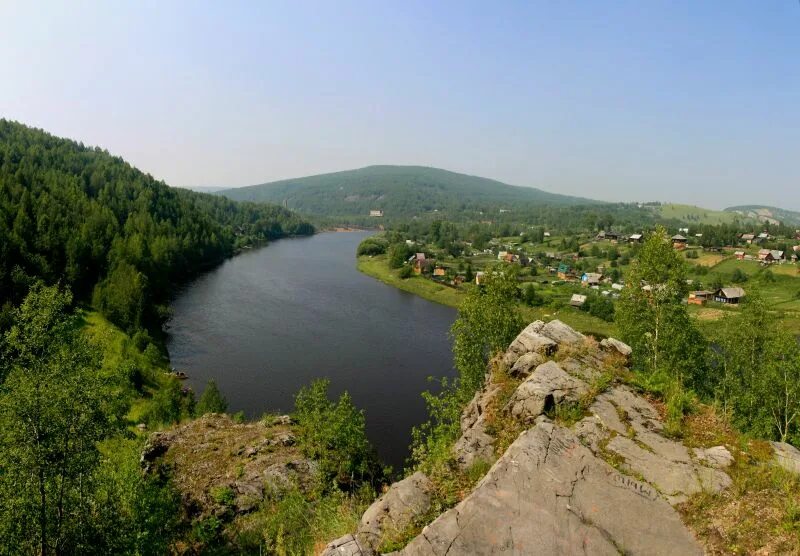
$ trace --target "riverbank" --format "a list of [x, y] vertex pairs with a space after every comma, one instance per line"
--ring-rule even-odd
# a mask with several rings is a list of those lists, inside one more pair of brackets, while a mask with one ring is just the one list
[[[360, 272], [379, 280], [384, 283], [434, 302], [449, 306], [457, 309], [470, 288], [476, 287], [471, 284], [465, 284], [457, 288], [439, 284], [430, 279], [418, 276], [405, 279], [399, 277], [399, 272], [389, 268], [386, 255], [358, 257], [357, 268]], [[601, 337], [613, 336], [616, 332], [615, 324], [604, 321], [587, 313], [568, 307], [563, 309], [555, 310], [548, 307], [531, 307], [520, 304], [518, 308], [524, 320], [531, 322], [535, 320], [551, 320], [557, 318], [584, 333], [591, 334]]]

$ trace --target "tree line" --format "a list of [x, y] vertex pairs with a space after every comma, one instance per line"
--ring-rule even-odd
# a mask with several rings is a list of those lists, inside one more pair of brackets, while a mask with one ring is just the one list
[[69, 287], [78, 300], [91, 300], [114, 323], [129, 331], [146, 325], [155, 329], [168, 314], [167, 302], [176, 284], [232, 255], [237, 249], [286, 236], [313, 233], [313, 226], [295, 214], [278, 206], [250, 203], [238, 203], [219, 197], [170, 187], [106, 152], [7, 120], [0, 120], [0, 315], [0, 326], [8, 324], [11, 308], [20, 302], [37, 280]]

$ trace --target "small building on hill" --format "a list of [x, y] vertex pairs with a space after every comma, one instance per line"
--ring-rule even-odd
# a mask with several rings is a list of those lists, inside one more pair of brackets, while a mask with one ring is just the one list
[[744, 260], [746, 253], [743, 251], [739, 250], [734, 253], [734, 256], [739, 260]]
[[629, 236], [629, 242], [632, 243], [641, 243], [643, 240], [643, 234], [639, 233], [637, 233]]
[[682, 250], [686, 248], [688, 242], [687, 238], [679, 234], [677, 234], [671, 237], [672, 244], [675, 249]]
[[370, 210], [370, 214], [369, 212], [370, 217], [383, 217], [384, 215], [384, 211], [382, 210]]
[[690, 304], [699, 305], [703, 305], [712, 297], [714, 292], [703, 290], [698, 291], [694, 291], [689, 293], [688, 302]]
[[584, 273], [581, 277], [581, 282], [584, 287], [595, 286], [599, 285], [603, 275], [596, 273]]
[[748, 244], [752, 244], [755, 238], [755, 234], [749, 233], [743, 233], [745, 234], [741, 234], [740, 239], [746, 243]]
[[557, 275], [559, 279], [564, 280], [568, 280], [573, 277], [573, 273], [572, 269], [569, 264], [565, 263], [561, 263], [557, 268]]
[[714, 293], [714, 301], [727, 304], [739, 304], [739, 303], [745, 295], [744, 289], [740, 287], [725, 287], [718, 290]]

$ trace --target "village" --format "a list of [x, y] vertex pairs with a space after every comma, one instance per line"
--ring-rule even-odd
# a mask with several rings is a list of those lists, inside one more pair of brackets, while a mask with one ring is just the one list
[[[607, 322], [613, 322], [614, 303], [627, 285], [623, 277], [646, 236], [646, 231], [628, 234], [606, 230], [595, 233], [565, 235], [543, 231], [537, 239], [523, 232], [518, 236], [493, 237], [480, 250], [470, 241], [457, 242], [457, 248], [444, 249], [419, 238], [403, 239], [407, 256], [397, 274], [404, 279], [428, 280], [444, 288], [464, 291], [472, 287], [480, 287], [486, 276], [500, 265], [512, 265], [519, 279], [523, 304], [552, 311], [574, 310]], [[745, 298], [749, 286], [757, 287], [773, 308], [800, 330], [800, 230], [790, 237], [775, 237], [766, 231], [742, 231], [732, 245], [700, 246], [702, 234], [693, 234], [689, 227], [670, 230], [673, 248], [684, 255], [689, 271], [687, 303], [692, 314], [702, 321], [713, 321], [738, 305]]]

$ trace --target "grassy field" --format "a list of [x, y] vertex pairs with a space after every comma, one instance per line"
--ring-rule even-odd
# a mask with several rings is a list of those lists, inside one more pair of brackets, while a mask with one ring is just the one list
[[[800, 335], [800, 276], [797, 265], [792, 264], [772, 265], [764, 268], [758, 261], [738, 260], [733, 257], [729, 257], [710, 267], [707, 274], [695, 274], [691, 277], [699, 284], [706, 286], [719, 277], [724, 284], [741, 286], [748, 292], [758, 291], [772, 308], [782, 319], [787, 329]], [[697, 317], [702, 325], [709, 325], [729, 311], [736, 311], [736, 307], [728, 307], [712, 304], [701, 309], [691, 308], [690, 313]], [[747, 276], [747, 280], [736, 284], [732, 284], [732, 276], [736, 270]]]
[[655, 208], [661, 217], [668, 219], [674, 219], [701, 224], [705, 224], [716, 225], [724, 223], [731, 223], [737, 218], [742, 219], [743, 217], [735, 213], [711, 210], [695, 206], [679, 204], [665, 204]]
[[[429, 279], [416, 276], [406, 279], [399, 278], [398, 271], [389, 269], [385, 255], [371, 257], [362, 256], [358, 258], [357, 268], [361, 272], [397, 288], [420, 296], [431, 301], [452, 307], [457, 308], [472, 285], [465, 285], [458, 289], [438, 284]], [[531, 307], [520, 305], [519, 309], [525, 321], [559, 319], [580, 331], [602, 336], [612, 336], [617, 332], [613, 323], [609, 323], [582, 311], [567, 307], [556, 310], [549, 307]]]
[[438, 284], [429, 279], [416, 276], [406, 279], [399, 278], [397, 271], [389, 268], [385, 254], [373, 257], [363, 256], [358, 258], [357, 267], [359, 271], [394, 287], [414, 294], [434, 302], [453, 307], [458, 307], [463, 293], [453, 288]]

